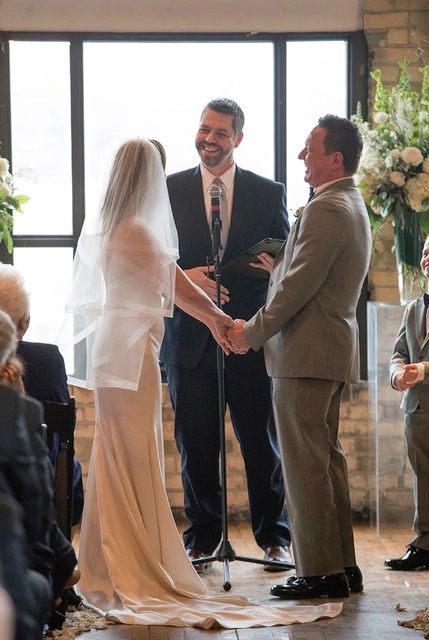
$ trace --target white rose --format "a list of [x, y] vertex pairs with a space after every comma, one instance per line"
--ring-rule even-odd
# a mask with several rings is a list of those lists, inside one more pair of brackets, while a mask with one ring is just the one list
[[399, 171], [392, 171], [389, 176], [392, 183], [399, 187], [400, 187], [404, 186], [405, 182], [405, 177], [403, 173]]
[[11, 191], [6, 183], [1, 183], [0, 186], [0, 199], [3, 199], [11, 195]]
[[383, 124], [387, 122], [388, 120], [388, 114], [384, 112], [377, 112], [374, 116], [374, 122], [377, 124]]
[[414, 211], [418, 212], [422, 212], [422, 201], [427, 198], [429, 198], [429, 174], [421, 173], [416, 176], [408, 180], [405, 186], [406, 196], [407, 202]]
[[425, 173], [429, 174], [429, 155], [423, 162], [423, 166], [422, 168], [424, 173]]
[[0, 156], [0, 175], [4, 175], [4, 174], [8, 173], [9, 169], [9, 161], [5, 158], [1, 158]]
[[405, 162], [414, 166], [417, 166], [423, 162], [423, 156], [419, 148], [413, 147], [408, 147], [403, 149], [401, 153], [401, 157]]
[[381, 213], [381, 208], [379, 205], [373, 204], [371, 202], [370, 206], [372, 211], [375, 215], [380, 215]]
[[388, 169], [391, 169], [394, 165], [396, 161], [400, 158], [401, 154], [401, 152], [397, 149], [393, 149], [387, 156], [385, 160], [385, 164]]

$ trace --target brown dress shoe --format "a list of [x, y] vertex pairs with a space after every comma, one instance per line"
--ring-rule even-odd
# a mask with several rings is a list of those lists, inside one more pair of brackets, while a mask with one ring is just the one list
[[192, 563], [196, 572], [201, 575], [211, 566], [211, 562], [203, 562], [202, 559], [210, 556], [211, 555], [200, 550], [193, 548], [186, 549], [188, 557]]
[[263, 567], [265, 571], [270, 572], [274, 572], [285, 571], [290, 569], [294, 567], [293, 560], [289, 550], [288, 546], [273, 545], [265, 548], [265, 553], [263, 559], [272, 562], [283, 563], [278, 565], [274, 564], [268, 564]]

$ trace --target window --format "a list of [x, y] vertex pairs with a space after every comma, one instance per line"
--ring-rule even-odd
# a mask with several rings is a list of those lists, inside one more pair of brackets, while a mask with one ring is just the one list
[[232, 36], [117, 35], [35, 34], [3, 34], [3, 46], [0, 52], [0, 75], [7, 80], [0, 87], [0, 130], [1, 154], [11, 159], [18, 189], [31, 197], [22, 216], [16, 220], [14, 262], [24, 274], [31, 296], [32, 319], [28, 339], [56, 343], [71, 275], [72, 256], [85, 214], [96, 213], [114, 153], [121, 142], [128, 137], [140, 136], [160, 139], [167, 151], [169, 173], [199, 164], [194, 142], [201, 109], [209, 99], [223, 95], [234, 98], [244, 109], [246, 120], [243, 141], [236, 153], [237, 163], [260, 174], [285, 182], [289, 208], [293, 210], [307, 200], [308, 189], [303, 180], [303, 167], [297, 156], [303, 145], [305, 137], [320, 115], [330, 112], [345, 115], [354, 111], [358, 97], [364, 102], [366, 86], [364, 37], [362, 33], [349, 34], [276, 34]]
[[[83, 44], [86, 208], [88, 213], [98, 207], [102, 189], [115, 152], [124, 139], [137, 136], [159, 139], [167, 150], [167, 174], [198, 164], [199, 158], [193, 145], [202, 108], [214, 96], [232, 96], [245, 110], [245, 136], [236, 154], [238, 163], [268, 177], [274, 177], [274, 113], [273, 46], [271, 42], [242, 43], [219, 42], [179, 43], [161, 43], [87, 42]], [[259, 90], [255, 98], [255, 86]]]
[[347, 44], [345, 40], [323, 41], [315, 40], [310, 42], [288, 42], [286, 46], [286, 134], [287, 138], [286, 153], [286, 180], [288, 199], [288, 208], [290, 213], [307, 202], [308, 196], [308, 187], [303, 180], [303, 162], [297, 160], [297, 156], [304, 146], [304, 142], [311, 128], [315, 126], [319, 117], [328, 113], [332, 113], [342, 117], [347, 117]]

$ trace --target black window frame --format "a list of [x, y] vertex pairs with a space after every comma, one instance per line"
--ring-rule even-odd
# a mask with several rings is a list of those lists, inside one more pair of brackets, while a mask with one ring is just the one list
[[[83, 45], [87, 42], [168, 42], [269, 42], [273, 43], [274, 93], [274, 178], [286, 185], [287, 165], [286, 155], [287, 141], [286, 116], [287, 56], [287, 43], [299, 41], [344, 40], [347, 44], [347, 117], [356, 112], [357, 104], [361, 103], [364, 117], [366, 113], [368, 92], [368, 50], [364, 32], [360, 30], [351, 32], [269, 33], [152, 33], [38, 32], [0, 32], [0, 127], [1, 155], [9, 158], [13, 168], [13, 151], [11, 141], [11, 106], [9, 41], [64, 41], [70, 43], [70, 75], [72, 179], [72, 233], [68, 235], [22, 235], [14, 237], [14, 247], [71, 247], [75, 250], [85, 215], [84, 119], [83, 70]], [[361, 354], [362, 378], [367, 368], [366, 341], [366, 315], [367, 287], [365, 283], [358, 306], [358, 315], [361, 337]], [[13, 258], [0, 246], [0, 261], [12, 262]]]

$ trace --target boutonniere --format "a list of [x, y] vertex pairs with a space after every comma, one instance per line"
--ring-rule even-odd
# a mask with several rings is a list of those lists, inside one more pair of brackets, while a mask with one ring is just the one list
[[305, 206], [301, 206], [297, 208], [294, 213], [294, 216], [298, 218], [301, 215], [305, 208]]

